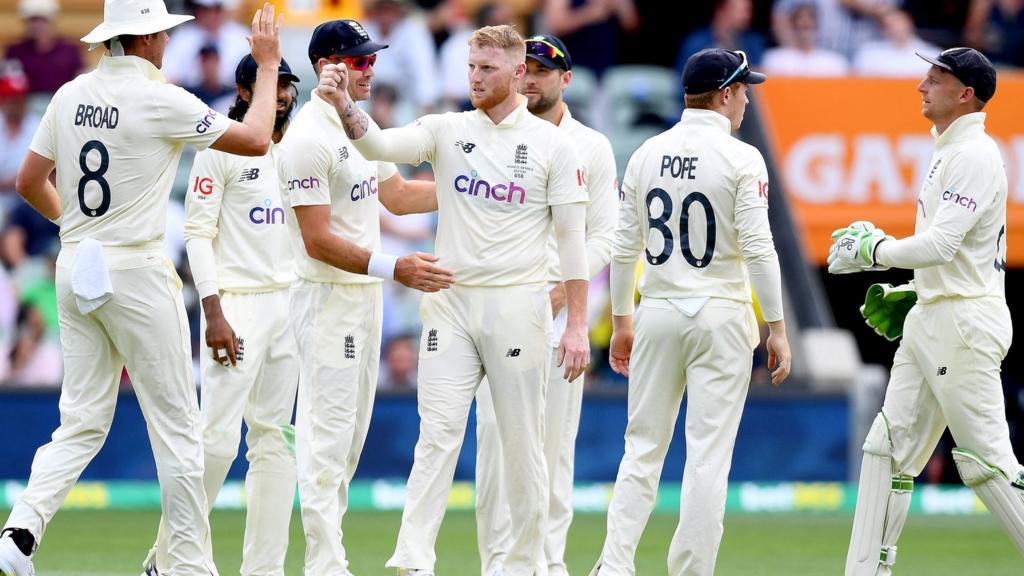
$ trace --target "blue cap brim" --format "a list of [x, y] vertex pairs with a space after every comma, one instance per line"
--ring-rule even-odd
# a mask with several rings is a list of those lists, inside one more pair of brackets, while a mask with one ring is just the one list
[[348, 56], [367, 56], [390, 46], [386, 44], [382, 44], [372, 41], [367, 41], [344, 51], [341, 55]]
[[747, 84], [759, 84], [763, 83], [767, 80], [767, 76], [764, 74], [752, 71], [751, 71], [743, 77], [740, 81]]
[[548, 68], [555, 69], [555, 68], [559, 69], [566, 70], [562, 65], [558, 63], [554, 60], [550, 58], [528, 53], [526, 57], [534, 60], [540, 63], [544, 66]]

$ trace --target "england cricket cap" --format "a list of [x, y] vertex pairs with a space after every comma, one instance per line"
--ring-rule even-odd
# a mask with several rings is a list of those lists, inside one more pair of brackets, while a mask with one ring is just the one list
[[761, 84], [768, 78], [763, 74], [751, 70], [745, 53], [741, 51], [734, 51], [717, 48], [708, 48], [700, 51], [690, 56], [685, 65], [683, 73], [683, 83], [685, 94], [697, 94], [721, 89], [737, 82], [749, 84]]
[[382, 44], [372, 41], [363, 27], [357, 21], [345, 19], [328, 21], [321, 24], [313, 31], [308, 50], [308, 54], [312, 63], [316, 63], [319, 58], [328, 58], [335, 55], [352, 56], [366, 56], [388, 47], [388, 44]]
[[[258, 66], [252, 55], [248, 54], [238, 64], [235, 71], [235, 84], [248, 87], [253, 86], [256, 80]], [[279, 65], [278, 74], [279, 79], [283, 78], [293, 83], [298, 83], [300, 80], [292, 71], [287, 62], [282, 58]]]
[[553, 69], [558, 68], [567, 71], [571, 70], [573, 65], [570, 54], [566, 46], [558, 37], [551, 35], [535, 35], [526, 39], [526, 57], [535, 60], [545, 67]]
[[916, 53], [921, 58], [931, 64], [947, 71], [957, 78], [965, 85], [973, 88], [978, 99], [984, 102], [989, 101], [994, 95], [996, 88], [996, 72], [990, 61], [980, 52], [972, 48], [962, 47], [955, 47], [942, 51], [937, 57], [931, 57]]

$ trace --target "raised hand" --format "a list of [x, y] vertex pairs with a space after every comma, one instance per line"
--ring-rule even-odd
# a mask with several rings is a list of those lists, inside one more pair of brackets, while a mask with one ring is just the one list
[[257, 10], [253, 18], [251, 28], [251, 35], [248, 39], [253, 57], [259, 67], [267, 66], [275, 68], [279, 66], [281, 58], [280, 41], [280, 32], [283, 19], [283, 15], [277, 17], [275, 22], [275, 7], [269, 3], [265, 3], [262, 9]]

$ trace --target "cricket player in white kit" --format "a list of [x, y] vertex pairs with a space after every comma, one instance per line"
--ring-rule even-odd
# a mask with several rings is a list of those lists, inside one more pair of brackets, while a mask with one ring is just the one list
[[[320, 576], [349, 575], [341, 528], [348, 501], [348, 486], [355, 472], [368, 429], [378, 380], [382, 321], [382, 279], [391, 279], [427, 292], [449, 287], [452, 275], [434, 264], [435, 256], [417, 253], [399, 258], [380, 252], [379, 204], [398, 214], [436, 210], [434, 182], [404, 180], [392, 163], [368, 160], [352, 145], [333, 106], [315, 89], [309, 102], [302, 107], [283, 141], [284, 189], [289, 206], [288, 214], [299, 279], [291, 290], [291, 311], [301, 362], [296, 424], [296, 453], [301, 510], [306, 540], [305, 573]], [[349, 19], [322, 23], [313, 31], [308, 54], [317, 73], [333, 62], [346, 62], [354, 71], [348, 94], [355, 101], [369, 98], [377, 51], [387, 47], [371, 40], [361, 25]]]
[[[712, 576], [721, 539], [728, 477], [736, 437], [752, 369], [752, 354], [760, 338], [751, 301], [752, 284], [770, 331], [767, 344], [773, 384], [778, 385], [789, 375], [790, 355], [783, 317], [780, 271], [768, 219], [768, 179], [761, 152], [730, 135], [743, 122], [748, 86], [766, 81], [764, 75], [751, 71], [744, 53], [709, 48], [690, 57], [683, 72], [686, 106], [679, 124], [644, 143], [628, 162], [622, 186], [623, 195], [611, 266], [613, 329], [609, 360], [613, 369], [630, 377], [625, 448], [608, 513], [606, 541], [594, 574], [601, 576], [633, 576], [636, 549], [655, 502], [662, 469], [684, 393], [688, 399], [685, 428], [686, 456], [682, 484], [680, 519], [669, 550], [669, 576]], [[635, 343], [633, 325], [635, 269], [641, 251], [647, 262], [638, 287], [642, 298], [636, 313]]]
[[424, 116], [408, 127], [382, 131], [344, 95], [349, 72], [340, 67], [321, 77], [321, 88], [336, 91], [334, 103], [353, 142], [366, 156], [414, 164], [429, 161], [436, 172], [439, 221], [436, 245], [440, 263], [454, 271], [455, 283], [450, 290], [425, 296], [420, 307], [423, 332], [420, 351], [418, 397], [421, 424], [396, 551], [387, 564], [408, 575], [433, 575], [436, 536], [442, 521], [471, 405], [483, 375], [489, 378], [500, 438], [509, 500], [516, 503], [511, 516], [513, 538], [504, 567], [505, 576], [532, 576], [542, 549], [546, 513], [547, 475], [543, 454], [544, 400], [549, 361], [552, 320], [547, 286], [548, 272], [547, 242], [554, 227], [568, 302], [567, 326], [558, 354], [570, 382], [583, 372], [589, 357], [585, 314], [588, 277], [585, 248], [586, 193], [582, 169], [568, 136], [551, 123], [529, 114], [526, 98], [516, 93], [516, 84], [525, 72], [525, 41], [510, 25], [479, 28], [470, 39], [469, 78], [474, 111]]
[[[167, 523], [168, 576], [212, 574], [216, 569], [205, 560], [204, 543], [209, 538], [199, 411], [193, 379], [189, 332], [178, 278], [162, 250], [166, 204], [184, 143], [256, 157], [265, 153], [271, 138], [278, 64], [280, 24], [269, 4], [257, 12], [252, 24], [252, 48], [260, 69], [251, 110], [243, 125], [223, 117], [180, 88], [166, 84], [159, 71], [170, 28], [192, 17], [169, 15], [162, 0], [106, 0], [103, 23], [82, 39], [88, 43], [104, 43], [109, 51], [96, 70], [82, 75], [60, 88], [51, 101], [18, 176], [18, 192], [43, 215], [59, 223], [62, 248], [57, 261], [56, 280], [65, 376], [60, 400], [61, 422], [50, 443], [37, 451], [28, 485], [10, 514], [0, 539], [0, 573], [10, 576], [32, 575], [31, 553], [72, 486], [105, 441], [113, 416], [122, 367], [128, 369], [147, 423], [161, 487], [162, 505]], [[56, 188], [47, 179], [56, 167]]]
[[[518, 90], [528, 98], [528, 111], [564, 130], [576, 146], [584, 172], [589, 198], [586, 215], [586, 246], [589, 278], [596, 276], [609, 263], [616, 220], [617, 174], [611, 144], [605, 136], [573, 118], [562, 97], [572, 78], [572, 58], [563, 42], [555, 36], [541, 35], [526, 39], [526, 72]], [[572, 499], [575, 445], [583, 396], [583, 377], [571, 382], [564, 379], [553, 354], [546, 385], [544, 452], [549, 476], [548, 514], [543, 553], [539, 562], [538, 574], [567, 575], [564, 557], [567, 534], [573, 518]], [[499, 574], [511, 540], [510, 504], [504, 490], [500, 439], [489, 385], [482, 384], [477, 393], [477, 449], [476, 482], [477, 537], [484, 576]], [[556, 349], [566, 322], [566, 312], [555, 238], [549, 244], [549, 282], [554, 328], [550, 344]]]
[[935, 150], [918, 199], [915, 235], [897, 240], [864, 221], [834, 232], [828, 270], [836, 274], [890, 268], [914, 269], [913, 284], [895, 289], [884, 284], [883, 293], [916, 291], [917, 303], [908, 310], [883, 307], [868, 320], [879, 331], [902, 325], [903, 339], [896, 353], [883, 406], [865, 439], [856, 511], [845, 571], [846, 576], [890, 575], [896, 559], [897, 542], [910, 506], [914, 478], [922, 471], [947, 425], [957, 445], [952, 454], [964, 484], [971, 487], [1017, 546], [1024, 554], [1024, 469], [1011, 449], [999, 370], [1013, 338], [1011, 320], [1005, 299], [1006, 209], [1008, 187], [1004, 164], [996, 142], [985, 133], [983, 108], [996, 92], [996, 73], [988, 59], [972, 48], [951, 48], [934, 57], [919, 55], [933, 65], [917, 89], [922, 95], [922, 115], [934, 124]]
[[[243, 419], [247, 427], [246, 443], [249, 466], [246, 480], [247, 510], [241, 574], [245, 576], [283, 576], [296, 483], [295, 462], [281, 429], [291, 423], [298, 379], [298, 356], [289, 315], [288, 289], [294, 279], [293, 258], [286, 227], [278, 174], [278, 146], [294, 108], [294, 83], [299, 81], [283, 58], [278, 69], [277, 105], [272, 144], [265, 156], [250, 158], [208, 149], [197, 154], [193, 163], [186, 198], [185, 240], [192, 273], [204, 312], [201, 331], [205, 352], [201, 356], [201, 415], [205, 461], [204, 485], [208, 503], [213, 505], [237, 453]], [[249, 54], [238, 63], [235, 75], [238, 96], [227, 116], [241, 122], [249, 108], [258, 65]], [[166, 531], [162, 526], [156, 543], [144, 564], [147, 576], [166, 572]]]

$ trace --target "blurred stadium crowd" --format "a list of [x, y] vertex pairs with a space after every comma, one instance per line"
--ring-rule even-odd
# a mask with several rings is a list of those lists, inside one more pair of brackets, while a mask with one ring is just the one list
[[[304, 54], [310, 28], [321, 20], [350, 17], [360, 20], [374, 39], [391, 44], [375, 66], [374, 94], [368, 109], [382, 127], [401, 125], [427, 112], [467, 108], [468, 84], [465, 69], [469, 33], [481, 25], [513, 21], [525, 32], [550, 32], [566, 40], [576, 66], [567, 99], [575, 116], [608, 135], [614, 145], [620, 175], [630, 154], [644, 139], [676, 122], [681, 108], [679, 73], [688, 56], [706, 46], [746, 50], [753, 66], [772, 75], [827, 77], [852, 75], [918, 78], [928, 67], [913, 52], [934, 53], [953, 44], [980, 48], [1002, 67], [1024, 67], [1024, 0], [700, 0], [681, 2], [633, 0], [335, 0], [281, 0], [276, 2], [295, 31], [284, 53], [301, 77], [300, 103], [314, 86], [309, 63], [290, 55]], [[15, 176], [50, 96], [64, 83], [93, 66], [100, 56], [76, 39], [102, 17], [102, 2], [87, 0], [0, 0], [0, 12], [11, 25], [0, 31], [3, 59], [0, 68], [0, 262], [0, 385], [58, 387], [62, 374], [53, 273], [59, 230], [20, 199], [14, 189]], [[174, 30], [162, 70], [169, 81], [183, 86], [222, 112], [234, 101], [234, 66], [248, 50], [244, 21], [256, 4], [243, 0], [169, 0], [169, 9], [190, 10], [197, 20]], [[387, 284], [380, 390], [410, 391], [415, 388], [419, 296], [395, 283]], [[588, 379], [588, 389], [625, 390], [625, 381], [607, 369], [606, 349], [611, 330], [606, 274], [591, 284], [591, 334], [594, 359]], [[168, 215], [166, 248], [184, 281], [193, 330], [194, 356], [199, 354], [199, 301], [191, 283], [182, 241], [183, 194], [192, 155], [185, 153]], [[432, 215], [397, 216], [381, 213], [384, 252], [401, 254], [414, 250], [431, 251], [435, 224]], [[768, 380], [762, 356], [755, 364], [754, 386]]]

